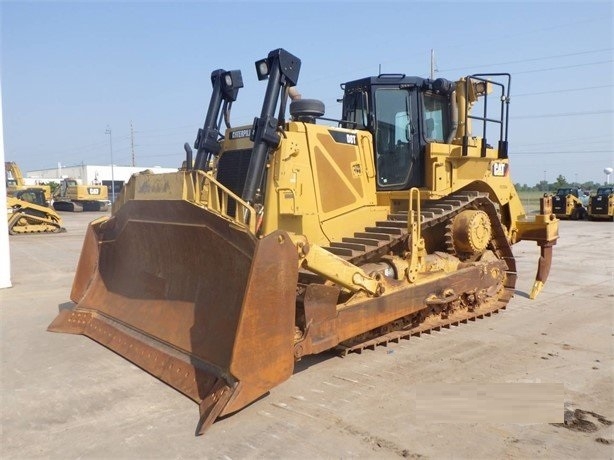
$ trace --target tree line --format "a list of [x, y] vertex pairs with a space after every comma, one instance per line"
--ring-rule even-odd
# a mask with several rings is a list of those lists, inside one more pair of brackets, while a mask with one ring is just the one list
[[518, 191], [539, 191], [546, 192], [555, 191], [559, 188], [564, 188], [569, 187], [576, 188], [588, 191], [589, 190], [595, 190], [603, 184], [590, 181], [581, 183], [579, 182], [568, 182], [566, 178], [562, 175], [559, 175], [554, 182], [548, 182], [543, 180], [532, 186], [525, 184], [516, 183], [515, 186]]

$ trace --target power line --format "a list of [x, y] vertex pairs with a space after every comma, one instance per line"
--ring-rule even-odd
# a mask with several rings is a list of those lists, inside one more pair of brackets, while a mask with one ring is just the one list
[[510, 119], [524, 119], [547, 118], [552, 118], [572, 116], [577, 116], [592, 115], [613, 113], [614, 110], [600, 110], [598, 111], [571, 112], [565, 113], [558, 113], [546, 114], [534, 115], [514, 116], [510, 116]]
[[545, 94], [562, 93], [581, 91], [597, 89], [609, 88], [614, 87], [614, 85], [605, 85], [586, 87], [573, 88], [554, 90], [545, 91], [529, 93], [514, 94], [512, 97], [514, 98], [519, 97]]
[[586, 150], [578, 151], [580, 150], [568, 151], [544, 151], [522, 152], [514, 152], [510, 155], [531, 155], [554, 154], [573, 154], [596, 153], [614, 153], [614, 150], [611, 149], [607, 150]]
[[575, 144], [579, 144], [582, 146], [591, 146], [591, 145], [595, 148], [600, 148], [594, 145], [596, 144], [605, 147], [613, 144], [611, 137], [609, 140], [596, 141], [589, 141], [577, 139], [559, 140], [551, 142], [518, 143], [520, 144], [513, 143], [515, 148], [519, 148], [541, 146], [546, 145], [550, 147], [555, 147], [559, 145], [568, 146]]
[[193, 128], [196, 126], [193, 122], [192, 124], [180, 126], [172, 127], [158, 128], [142, 130], [135, 130], [134, 133], [140, 134], [144, 133], [155, 132], [168, 131], [179, 130], [183, 130], [187, 128]]
[[558, 70], [572, 68], [583, 67], [608, 63], [614, 62], [611, 58], [610, 60], [601, 61], [597, 61], [586, 63], [571, 65], [561, 66], [546, 68], [514, 72], [514, 75], [531, 73], [535, 73], [554, 70]]
[[[504, 65], [514, 64], [527, 62], [540, 61], [551, 59], [556, 59], [566, 57], [582, 55], [599, 53], [608, 51], [612, 51], [614, 48], [603, 48], [605, 49], [591, 50], [566, 54], [545, 56], [511, 61], [507, 61], [498, 63], [486, 64], [480, 64], [479, 67], [490, 67]], [[466, 66], [447, 69], [440, 70], [439, 72], [444, 72], [460, 70], [471, 69], [476, 67], [475, 65], [473, 66]]]

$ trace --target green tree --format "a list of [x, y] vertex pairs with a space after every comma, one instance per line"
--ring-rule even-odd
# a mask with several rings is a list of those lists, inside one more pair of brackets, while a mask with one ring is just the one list
[[537, 190], [545, 192], [549, 191], [549, 187], [550, 189], [548, 182], [544, 180], [542, 180], [535, 186], [537, 189]]
[[555, 183], [553, 184], [554, 186], [554, 188], [563, 188], [571, 186], [570, 185], [567, 181], [565, 177], [563, 175], [559, 175], [556, 179]]
[[54, 181], [50, 182], [46, 185], [49, 185], [51, 190], [51, 194], [53, 195], [54, 191], [58, 188], [60, 184], [57, 182], [52, 182]]

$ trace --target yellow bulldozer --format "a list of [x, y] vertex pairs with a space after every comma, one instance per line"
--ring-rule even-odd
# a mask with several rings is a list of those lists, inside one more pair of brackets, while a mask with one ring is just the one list
[[57, 233], [64, 232], [65, 228], [62, 225], [62, 219], [55, 211], [47, 206], [47, 201], [44, 190], [40, 188], [32, 188], [14, 191], [12, 196], [7, 196], [7, 214], [8, 230], [10, 235], [28, 234], [37, 233]]
[[[517, 275], [512, 245], [522, 240], [535, 241], [540, 249], [537, 275], [530, 296], [535, 298], [547, 278], [559, 229], [550, 197], [542, 197], [539, 215], [526, 216], [511, 179], [508, 155], [509, 74], [472, 75], [453, 81], [385, 74], [344, 83], [341, 119], [326, 118], [323, 102], [302, 98], [297, 90], [301, 59], [279, 48], [255, 63], [259, 80], [268, 80], [260, 114], [250, 126], [231, 127], [230, 110], [243, 84], [241, 71], [218, 69], [211, 74], [212, 93], [203, 128], [198, 131], [194, 152], [186, 143], [185, 168], [175, 173], [134, 175], [125, 186], [110, 215], [89, 224], [72, 289], [73, 309], [63, 309], [49, 327], [50, 331], [88, 335], [200, 404], [197, 434], [203, 433], [216, 419], [245, 407], [291, 376], [295, 362], [305, 356], [333, 349], [344, 355], [440, 327], [486, 316], [505, 308], [514, 294]], [[494, 93], [497, 117], [490, 115], [483, 100]], [[494, 125], [496, 148], [484, 138]], [[482, 136], [472, 134], [472, 122], [483, 126]]]

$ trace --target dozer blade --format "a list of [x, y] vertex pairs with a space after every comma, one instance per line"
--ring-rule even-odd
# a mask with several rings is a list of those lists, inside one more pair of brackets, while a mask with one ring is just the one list
[[260, 240], [228, 220], [186, 201], [133, 201], [126, 202], [110, 220], [104, 217], [91, 223], [86, 235], [71, 294], [76, 307], [61, 312], [49, 327], [49, 331], [83, 334], [102, 344], [194, 400], [200, 405], [200, 420], [196, 434], [202, 434], [217, 418], [242, 408], [291, 376], [294, 364], [293, 349], [296, 286], [298, 275], [298, 257], [295, 248], [285, 232], [276, 232]]

